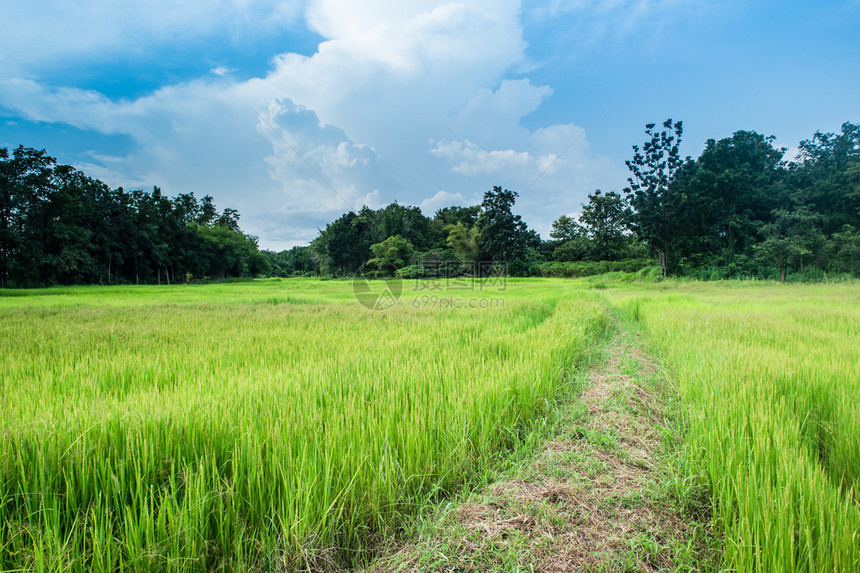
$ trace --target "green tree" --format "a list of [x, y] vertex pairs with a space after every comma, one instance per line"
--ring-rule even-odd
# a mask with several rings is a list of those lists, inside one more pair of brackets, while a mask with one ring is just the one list
[[369, 267], [383, 271], [393, 271], [412, 264], [415, 253], [414, 247], [410, 241], [399, 235], [394, 235], [386, 239], [380, 243], [374, 244], [370, 248], [374, 256], [367, 263]]
[[591, 242], [591, 257], [595, 260], [617, 260], [624, 257], [627, 244], [626, 232], [631, 221], [632, 211], [623, 197], [615, 192], [611, 192], [604, 194], [599, 189], [588, 196], [588, 203], [584, 205], [579, 220]]
[[312, 243], [313, 248], [320, 258], [323, 272], [345, 276], [355, 273], [372, 255], [370, 247], [373, 243], [374, 228], [373, 221], [375, 214], [372, 210], [365, 208], [358, 214], [351, 212], [347, 213], [328, 225]]
[[585, 231], [581, 225], [573, 218], [566, 215], [562, 215], [552, 223], [552, 227], [550, 233], [550, 237], [558, 242], [563, 243], [585, 235]]
[[632, 227], [639, 237], [657, 252], [662, 277], [668, 275], [668, 258], [675, 231], [673, 218], [676, 210], [676, 202], [673, 196], [671, 186], [675, 173], [683, 163], [679, 150], [683, 128], [682, 122], [673, 122], [668, 118], [663, 124], [664, 131], [655, 131], [656, 124], [647, 124], [645, 130], [650, 139], [644, 143], [641, 150], [638, 146], [633, 146], [634, 154], [633, 159], [625, 162], [632, 175], [628, 180], [630, 186], [624, 189], [625, 194], [636, 213]]
[[791, 179], [791, 187], [799, 191], [803, 201], [822, 216], [822, 231], [828, 235], [840, 232], [846, 224], [860, 229], [860, 126], [845, 122], [839, 134], [816, 132], [812, 139], [802, 141], [799, 146], [800, 163], [794, 166]]
[[458, 260], [463, 263], [473, 264], [479, 260], [480, 256], [480, 235], [477, 226], [467, 227], [461, 220], [455, 224], [448, 227], [447, 246], [453, 250]]
[[844, 225], [841, 231], [833, 234], [828, 243], [828, 249], [830, 252], [830, 268], [838, 272], [846, 272], [854, 274], [856, 276], [860, 276], [860, 230], [850, 225]]
[[424, 250], [432, 247], [433, 237], [431, 229], [431, 220], [422, 213], [419, 207], [411, 206], [403, 206], [395, 202], [378, 211], [379, 226], [378, 235], [385, 238], [399, 235], [408, 240], [418, 250]]
[[788, 194], [784, 184], [785, 172], [782, 162], [784, 150], [773, 147], [774, 136], [767, 137], [752, 131], [737, 131], [731, 137], [716, 141], [710, 138], [696, 164], [696, 172], [693, 179], [693, 188], [699, 195], [699, 201], [705, 201], [708, 213], [712, 218], [719, 237], [718, 244], [722, 253], [724, 264], [731, 265], [737, 255], [747, 252], [760, 239], [762, 226], [769, 220], [774, 210], [788, 207]]
[[475, 225], [482, 209], [479, 205], [465, 207], [459, 206], [451, 206], [442, 208], [436, 211], [433, 219], [439, 221], [445, 226], [461, 223], [468, 228]]
[[779, 271], [780, 280], [784, 282], [788, 268], [798, 268], [802, 273], [804, 259], [811, 256], [819, 245], [823, 243], [824, 237], [818, 228], [820, 223], [820, 216], [804, 207], [800, 207], [792, 211], [784, 209], [778, 209], [773, 212], [774, 220], [762, 226], [762, 231], [766, 239], [754, 246], [757, 258], [763, 262], [776, 265]]
[[496, 186], [492, 190], [486, 192], [481, 206], [482, 210], [477, 222], [481, 259], [490, 262], [500, 267], [508, 266], [508, 272], [520, 272], [529, 258], [529, 248], [534, 248], [539, 239], [534, 233], [529, 231], [519, 215], [515, 215], [512, 209], [518, 195], [512, 191]]

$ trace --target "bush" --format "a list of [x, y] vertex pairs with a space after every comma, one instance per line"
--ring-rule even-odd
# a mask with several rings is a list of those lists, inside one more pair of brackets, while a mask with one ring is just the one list
[[603, 274], [612, 272], [637, 273], [653, 266], [653, 261], [649, 259], [626, 259], [619, 261], [594, 261], [550, 262], [538, 264], [531, 267], [530, 271], [531, 276], [575, 278]]

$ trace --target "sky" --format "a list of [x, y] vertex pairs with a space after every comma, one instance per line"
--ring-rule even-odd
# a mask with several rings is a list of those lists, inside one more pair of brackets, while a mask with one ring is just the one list
[[325, 225], [347, 211], [398, 203], [419, 206], [429, 216], [443, 206], [479, 204], [485, 192], [498, 185], [519, 193], [515, 211], [545, 237], [559, 215], [576, 215], [593, 190], [622, 191], [628, 175], [624, 162], [644, 139], [644, 124], [669, 119], [684, 121], [683, 155], [698, 156], [708, 138], [720, 139], [742, 129], [773, 136], [793, 159], [798, 143], [818, 132], [838, 132], [843, 122], [860, 123], [860, 1], [622, 0], [461, 1], [251, 0], [42, 0], [0, 3], [0, 147], [35, 147], [115, 187], [150, 189], [157, 185], [167, 194], [211, 195], [218, 207], [239, 209], [243, 231], [258, 237], [261, 248], [279, 250], [309, 243]]

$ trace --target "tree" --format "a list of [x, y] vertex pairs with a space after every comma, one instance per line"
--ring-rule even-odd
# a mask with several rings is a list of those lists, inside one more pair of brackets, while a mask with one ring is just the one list
[[820, 222], [820, 216], [810, 211], [805, 207], [800, 207], [793, 211], [778, 209], [773, 212], [774, 221], [761, 227], [766, 239], [754, 247], [757, 257], [764, 262], [776, 265], [779, 271], [780, 281], [785, 282], [787, 269], [791, 266], [798, 266], [802, 273], [804, 258], [812, 254], [818, 244], [822, 244], [825, 236], [817, 229]]
[[603, 194], [599, 189], [588, 196], [589, 201], [583, 208], [579, 219], [587, 235], [591, 240], [592, 258], [596, 260], [616, 260], [623, 258], [627, 241], [626, 233], [633, 213], [622, 196], [614, 192]]
[[17, 193], [15, 187], [16, 183], [13, 163], [10, 159], [7, 148], [0, 148], [0, 288], [8, 288], [9, 265], [17, 240], [15, 232], [14, 217], [16, 213], [16, 207]]
[[519, 215], [514, 215], [512, 209], [517, 196], [516, 192], [496, 186], [492, 190], [486, 192], [481, 206], [482, 210], [477, 222], [477, 226], [479, 233], [479, 243], [482, 260], [491, 262], [498, 266], [509, 264], [521, 265], [527, 257], [526, 249], [534, 244], [534, 235], [529, 233], [526, 225]]
[[552, 223], [552, 228], [550, 232], [550, 237], [555, 240], [563, 243], [584, 235], [585, 231], [579, 223], [573, 218], [566, 215], [562, 215]]
[[460, 222], [467, 228], [475, 225], [480, 214], [481, 210], [481, 206], [475, 205], [466, 207], [456, 206], [445, 207], [437, 210], [434, 216], [434, 220], [438, 220], [444, 225], [455, 225]]
[[384, 272], [397, 270], [411, 264], [414, 258], [415, 250], [411, 242], [399, 235], [389, 237], [380, 243], [375, 244], [370, 247], [374, 257], [368, 261], [368, 266]]
[[378, 218], [378, 235], [385, 238], [400, 235], [412, 244], [419, 250], [429, 249], [432, 241], [431, 220], [422, 213], [419, 207], [411, 206], [404, 206], [394, 202], [377, 212]]
[[347, 213], [328, 225], [312, 243], [313, 248], [320, 257], [323, 272], [344, 275], [354, 274], [371, 256], [370, 247], [373, 243], [373, 223], [374, 211], [365, 208], [358, 214], [351, 212]]
[[458, 260], [464, 263], [474, 263], [478, 261], [480, 257], [480, 235], [476, 226], [468, 227], [462, 222], [457, 222], [456, 224], [448, 226], [447, 246], [453, 250]]
[[633, 146], [634, 158], [625, 162], [632, 175], [628, 180], [630, 185], [624, 191], [636, 213], [633, 227], [638, 236], [657, 252], [661, 273], [665, 277], [668, 273], [668, 257], [674, 232], [673, 217], [675, 207], [670, 186], [676, 172], [683, 163], [679, 150], [683, 128], [682, 121], [673, 123], [669, 118], [663, 123], [664, 131], [654, 131], [656, 124], [647, 124], [645, 132], [651, 138], [643, 144], [641, 152], [639, 146]]
[[839, 134], [816, 132], [812, 139], [802, 141], [799, 146], [800, 163], [792, 170], [791, 187], [801, 192], [802, 200], [822, 216], [822, 231], [828, 235], [839, 232], [847, 224], [860, 229], [860, 126], [845, 122]]
[[49, 252], [52, 240], [51, 236], [53, 219], [55, 214], [51, 204], [51, 198], [55, 187], [54, 172], [56, 160], [45, 152], [19, 146], [13, 154], [15, 185], [18, 197], [16, 204], [18, 211], [19, 239], [17, 260], [21, 278], [26, 282], [39, 281], [47, 288], [50, 280], [50, 271]]
[[704, 202], [718, 236], [717, 244], [722, 252], [724, 264], [728, 266], [733, 263], [735, 256], [748, 251], [761, 237], [760, 229], [770, 218], [775, 209], [789, 208], [787, 191], [783, 185], [785, 172], [781, 163], [784, 150], [773, 148], [774, 136], [766, 137], [753, 131], [737, 131], [731, 137], [716, 141], [710, 138], [696, 164], [696, 171], [693, 180], [692, 190], [699, 194], [698, 202]]
[[850, 225], [844, 225], [841, 231], [832, 235], [831, 239], [828, 243], [828, 248], [831, 252], [830, 263], [831, 269], [840, 272], [848, 272], [860, 277], [860, 229], [855, 228]]

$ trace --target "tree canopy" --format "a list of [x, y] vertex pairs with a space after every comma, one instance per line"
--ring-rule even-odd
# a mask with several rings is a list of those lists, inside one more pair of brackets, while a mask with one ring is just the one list
[[259, 254], [256, 238], [241, 233], [238, 211], [228, 208], [219, 214], [210, 195], [198, 200], [193, 193], [181, 194], [170, 200], [157, 186], [152, 191], [113, 189], [68, 165], [60, 165], [44, 151], [19, 146], [10, 154], [7, 148], [0, 149], [0, 287], [64, 284], [168, 283], [193, 279], [236, 277], [269, 272], [269, 260]]
[[152, 191], [115, 189], [33, 148], [0, 149], [0, 287], [84, 283], [167, 283], [197, 279], [263, 275], [279, 276], [312, 275], [349, 276], [366, 268], [408, 269], [408, 276], [437, 276], [441, 273], [575, 274], [587, 269], [636, 269], [656, 263], [663, 277], [672, 274], [713, 278], [749, 276], [785, 279], [791, 276], [822, 277], [827, 273], [860, 274], [860, 126], [845, 122], [840, 133], [818, 133], [799, 143], [797, 160], [786, 162], [785, 149], [775, 147], [773, 137], [742, 129], [723, 139], [708, 139], [699, 158], [681, 157], [682, 122], [670, 120], [645, 125], [646, 142], [632, 146], [628, 185], [622, 192], [595, 190], [577, 213], [562, 214], [555, 220], [545, 241], [516, 213], [517, 192], [496, 185], [484, 193], [481, 205], [447, 206], [428, 218], [418, 207], [392, 203], [382, 208], [346, 212], [325, 226], [310, 244], [279, 252], [259, 251], [256, 238], [242, 233], [239, 212], [229, 207], [219, 212], [212, 197], [183, 193], [169, 199], [157, 186]]

